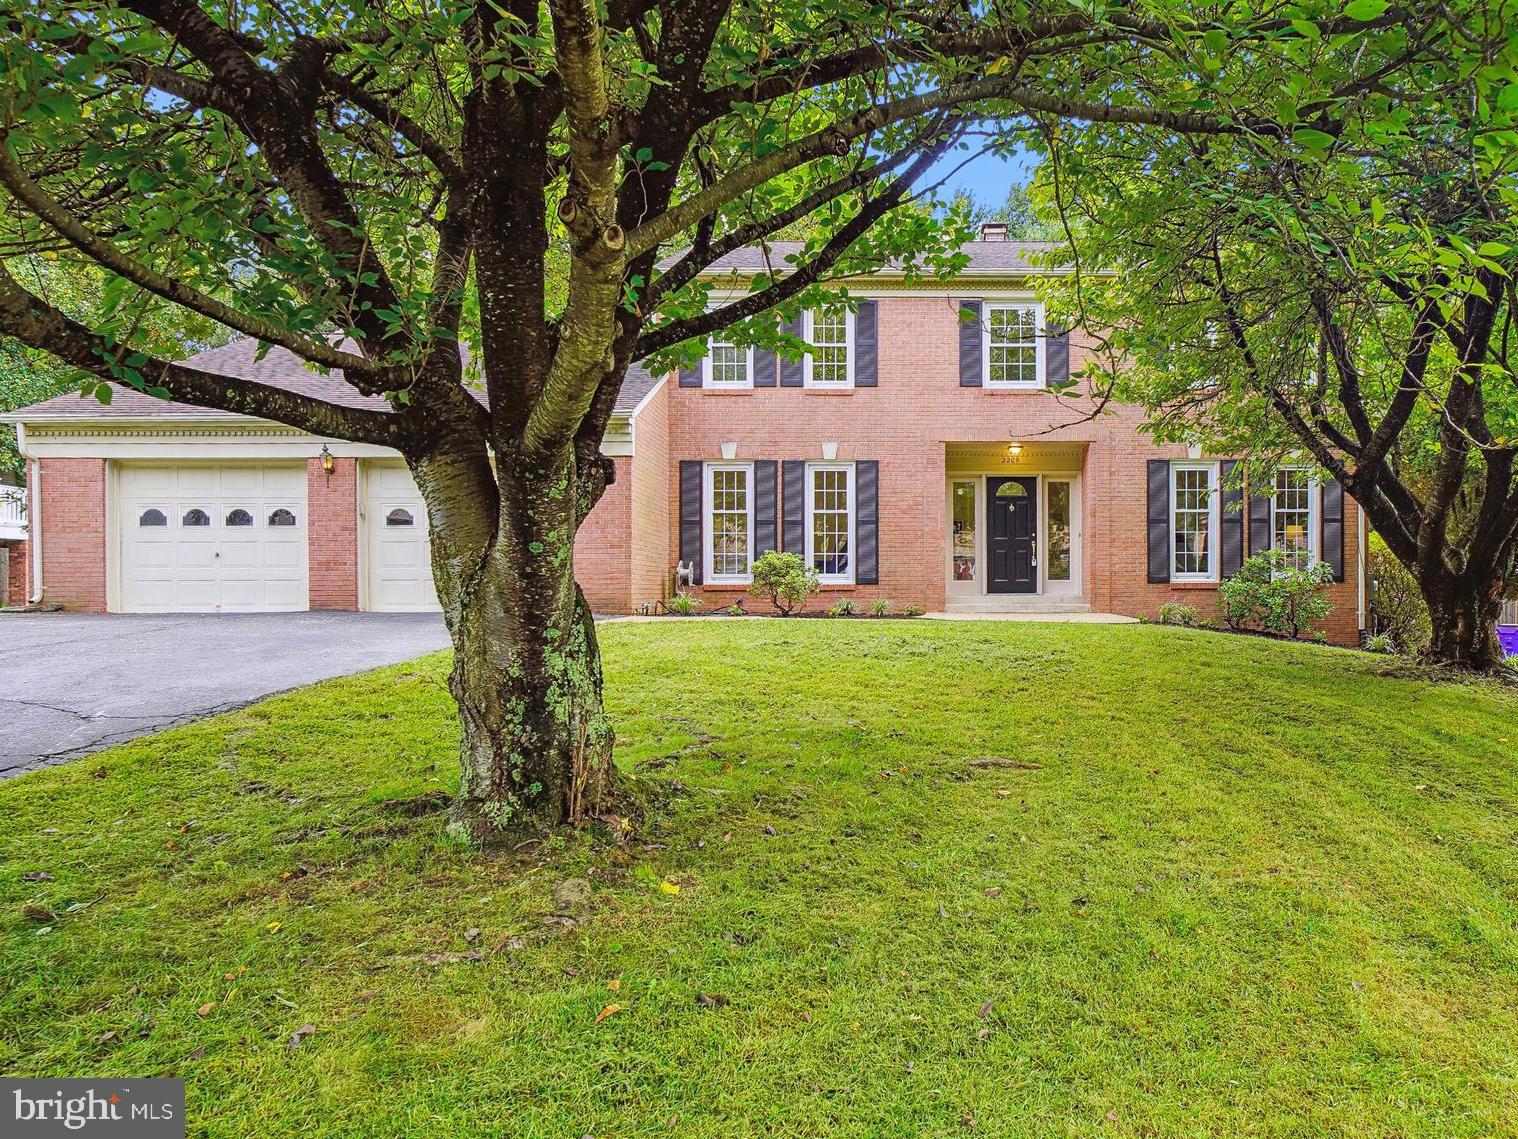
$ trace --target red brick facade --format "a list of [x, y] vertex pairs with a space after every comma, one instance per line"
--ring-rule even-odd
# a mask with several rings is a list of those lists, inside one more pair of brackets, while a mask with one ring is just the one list
[[332, 471], [325, 471], [319, 458], [309, 458], [307, 470], [308, 549], [310, 610], [355, 610], [359, 608], [358, 568], [358, 467], [356, 458], [336, 457], [331, 459]]
[[[1186, 459], [1185, 447], [1155, 447], [1141, 431], [1141, 413], [1127, 406], [1096, 410], [1085, 396], [1058, 398], [1044, 390], [1001, 391], [960, 385], [958, 300], [882, 289], [876, 299], [878, 384], [834, 391], [780, 386], [730, 392], [679, 386], [672, 378], [652, 391], [608, 447], [617, 452], [615, 480], [576, 536], [575, 570], [593, 610], [625, 613], [669, 596], [680, 545], [681, 461], [829, 460], [878, 463], [878, 585], [828, 585], [812, 604], [827, 606], [842, 596], [942, 610], [965, 596], [949, 586], [950, 480], [976, 481], [983, 495], [986, 475], [1035, 474], [1071, 482], [1079, 508], [1075, 542], [1078, 566], [1067, 595], [1095, 611], [1152, 617], [1166, 601], [1182, 601], [1214, 615], [1217, 585], [1148, 582], [1147, 462], [1154, 458]], [[101, 458], [42, 459], [43, 597], [73, 609], [106, 608], [107, 462]], [[361, 605], [360, 459], [338, 456], [328, 472], [316, 457], [308, 460], [309, 608], [354, 610]], [[1326, 630], [1335, 641], [1358, 640], [1358, 511], [1347, 499], [1343, 521], [1345, 581], [1328, 589], [1334, 609]], [[12, 551], [11, 598], [27, 589], [26, 559]], [[745, 587], [708, 585], [701, 590], [712, 605], [730, 603]], [[1083, 366], [1087, 348], [1077, 333], [1069, 348], [1072, 374]], [[206, 441], [204, 461], [215, 461], [216, 442]], [[1023, 454], [1008, 454], [1010, 441], [1022, 443]]]
[[0, 554], [6, 557], [8, 565], [6, 595], [0, 602], [10, 606], [21, 606], [27, 603], [29, 595], [30, 558], [28, 542], [23, 541], [9, 544], [0, 549]]
[[[106, 608], [106, 462], [97, 458], [50, 458], [41, 460], [41, 485], [42, 579], [45, 601], [76, 610], [103, 612]], [[33, 518], [38, 515], [34, 487]]]

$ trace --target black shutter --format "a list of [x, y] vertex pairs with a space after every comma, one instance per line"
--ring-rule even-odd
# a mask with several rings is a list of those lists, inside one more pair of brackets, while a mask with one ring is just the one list
[[855, 333], [854, 344], [856, 356], [854, 381], [856, 387], [876, 387], [878, 383], [878, 349], [877, 304], [874, 300], [860, 301], [855, 317]]
[[679, 561], [691, 563], [694, 568], [694, 582], [700, 585], [703, 579], [704, 548], [703, 523], [703, 495], [704, 463], [698, 460], [681, 460], [680, 465], [680, 526]]
[[983, 302], [979, 300], [966, 300], [960, 302], [959, 348], [960, 386], [975, 387], [983, 386], [982, 366]]
[[1237, 573], [1242, 566], [1244, 535], [1243, 493], [1241, 487], [1231, 481], [1239, 464], [1237, 460], [1223, 460], [1221, 464], [1222, 493], [1221, 500], [1221, 572], [1223, 577], [1230, 577]]
[[1152, 459], [1147, 462], [1148, 575], [1150, 583], [1170, 581], [1171, 551], [1170, 489], [1171, 474], [1169, 460]]
[[806, 462], [799, 460], [785, 460], [782, 465], [783, 489], [783, 522], [782, 543], [784, 551], [805, 558], [805, 526]]
[[777, 374], [777, 355], [772, 349], [756, 348], [753, 355], [753, 386], [757, 388], [772, 388], [776, 386]]
[[693, 368], [681, 368], [678, 375], [678, 386], [699, 388], [703, 386], [703, 370], [705, 362], [705, 355]]
[[778, 463], [774, 460], [758, 460], [754, 462], [755, 482], [754, 498], [755, 504], [755, 530], [756, 558], [776, 549], [777, 529], [777, 483]]
[[878, 585], [878, 461], [856, 461], [855, 468], [855, 526], [856, 544], [855, 583], [862, 585]]
[[1070, 337], [1067, 329], [1050, 328], [1047, 333], [1045, 360], [1045, 384], [1056, 384], [1068, 381], [1070, 372], [1069, 363]]
[[[804, 383], [804, 356], [795, 360], [781, 358], [779, 366], [779, 386], [790, 387], [801, 387]], [[785, 323], [782, 328], [785, 333], [798, 338], [804, 338], [804, 314], [798, 314], [794, 319]]]
[[1272, 495], [1270, 490], [1264, 487], [1254, 488], [1255, 477], [1251, 471], [1251, 494], [1249, 498], [1249, 554], [1253, 556], [1269, 550], [1273, 543], [1272, 510]]
[[1345, 581], [1344, 496], [1341, 483], [1334, 478], [1324, 482], [1322, 489], [1321, 535], [1322, 559], [1332, 567], [1334, 582]]

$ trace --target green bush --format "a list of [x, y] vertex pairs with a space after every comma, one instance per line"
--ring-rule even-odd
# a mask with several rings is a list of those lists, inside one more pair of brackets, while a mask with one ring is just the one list
[[1368, 547], [1368, 566], [1371, 582], [1370, 605], [1370, 625], [1374, 635], [1384, 637], [1390, 642], [1391, 651], [1409, 655], [1416, 654], [1426, 646], [1431, 634], [1427, 607], [1413, 577], [1386, 547], [1380, 536], [1372, 533]]
[[1385, 634], [1373, 634], [1366, 639], [1365, 648], [1369, 652], [1385, 654], [1395, 654], [1397, 650], [1392, 638]]
[[868, 611], [871, 616], [878, 617], [886, 617], [891, 615], [894, 610], [894, 603], [887, 599], [876, 599], [869, 604]]
[[742, 616], [747, 615], [740, 600], [735, 602], [729, 607], [727, 611], [730, 616]]
[[667, 609], [674, 614], [684, 616], [693, 616], [705, 605], [702, 599], [692, 594], [681, 592], [667, 602]]
[[1159, 624], [1192, 628], [1201, 626], [1200, 612], [1193, 606], [1178, 602], [1166, 602], [1159, 609], [1158, 618]]
[[1286, 550], [1270, 549], [1247, 558], [1238, 572], [1219, 586], [1219, 607], [1225, 621], [1231, 629], [1240, 630], [1253, 627], [1270, 633], [1295, 639], [1329, 614], [1333, 606], [1321, 592], [1333, 579], [1332, 567], [1322, 561], [1301, 565]]
[[828, 615], [832, 617], [843, 617], [856, 615], [858, 611], [858, 606], [852, 599], [844, 598], [834, 603], [828, 610]]
[[767, 597], [781, 616], [788, 616], [821, 588], [817, 573], [809, 567], [800, 555], [793, 553], [784, 553], [772, 550], [765, 553], [753, 563], [751, 584], [748, 591], [751, 596]]
[[907, 617], [917, 617], [923, 615], [924, 611], [921, 606], [914, 604], [907, 604], [903, 610], [903, 615]]

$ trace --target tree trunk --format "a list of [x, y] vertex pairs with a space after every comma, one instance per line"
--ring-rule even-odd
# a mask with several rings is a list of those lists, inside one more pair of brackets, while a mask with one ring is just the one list
[[1487, 671], [1502, 662], [1503, 654], [1496, 633], [1496, 623], [1501, 603], [1501, 581], [1493, 581], [1485, 586], [1473, 585], [1468, 579], [1449, 577], [1435, 584], [1424, 584], [1423, 593], [1430, 615], [1431, 637], [1423, 657], [1430, 663]]
[[593, 618], [573, 575], [573, 546], [577, 517], [575, 460], [568, 454], [534, 467], [503, 456], [493, 472], [478, 460], [426, 460], [413, 466], [430, 511], [434, 575], [455, 652], [450, 687], [460, 714], [462, 779], [452, 807], [452, 829], [478, 844], [491, 844], [532, 830], [579, 822], [602, 809], [612, 791], [612, 732], [602, 704], [602, 673]]

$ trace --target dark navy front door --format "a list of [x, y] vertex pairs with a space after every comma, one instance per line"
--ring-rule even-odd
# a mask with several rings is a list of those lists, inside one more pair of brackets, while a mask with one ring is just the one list
[[988, 511], [987, 544], [988, 569], [987, 588], [988, 593], [1033, 593], [1037, 591], [1036, 547], [1037, 503], [1037, 479], [1030, 477], [1008, 477], [994, 476], [988, 479], [987, 507]]

